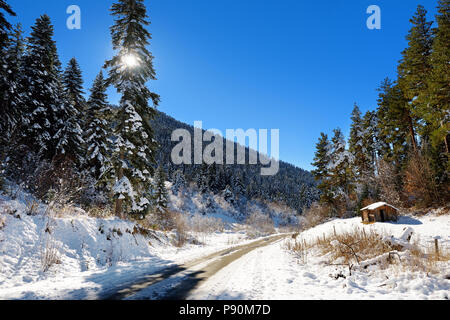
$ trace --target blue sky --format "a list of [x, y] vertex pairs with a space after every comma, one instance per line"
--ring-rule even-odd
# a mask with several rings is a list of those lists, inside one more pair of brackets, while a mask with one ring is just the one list
[[[150, 83], [151, 89], [161, 95], [162, 101], [159, 109], [179, 120], [192, 125], [197, 120], [203, 121], [204, 128], [216, 128], [224, 131], [228, 128], [280, 129], [280, 159], [310, 170], [317, 139], [322, 131], [330, 133], [333, 128], [340, 127], [348, 134], [352, 109], [355, 102], [365, 111], [376, 107], [377, 87], [386, 76], [395, 77], [397, 61], [406, 45], [405, 37], [410, 25], [409, 21], [418, 4], [424, 4], [432, 20], [436, 12], [437, 0], [326, 0], [320, 1], [288, 0], [148, 0], [147, 4], [152, 24], [149, 29], [154, 36], [150, 48], [154, 56], [158, 80]], [[9, 20], [22, 23], [27, 34], [38, 15], [48, 13], [55, 27], [55, 37], [61, 59], [64, 64], [72, 57], [76, 57], [82, 68], [86, 87], [89, 88], [104, 62], [113, 55], [109, 30], [112, 20], [108, 10], [113, 0], [8, 0], [19, 17]], [[66, 25], [66, 8], [72, 4], [80, 6], [82, 13], [82, 30], [67, 30]], [[366, 28], [367, 6], [377, 4], [382, 11], [382, 30], [370, 30]], [[110, 102], [115, 103], [120, 98], [110, 89]]]

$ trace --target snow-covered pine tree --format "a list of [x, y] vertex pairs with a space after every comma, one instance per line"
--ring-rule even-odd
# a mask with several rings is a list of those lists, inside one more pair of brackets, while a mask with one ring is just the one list
[[83, 137], [83, 120], [85, 116], [86, 104], [83, 95], [83, 82], [80, 68], [75, 58], [71, 58], [64, 72], [62, 81], [63, 87], [63, 93], [62, 97], [63, 102], [62, 107], [57, 114], [60, 121], [58, 128], [59, 129], [55, 136], [55, 140], [57, 145], [56, 156], [73, 162], [80, 167], [83, 165], [85, 152], [84, 153], [85, 143]]
[[80, 67], [76, 59], [72, 58], [69, 62], [63, 74], [64, 93], [66, 93], [67, 97], [71, 103], [77, 111], [79, 116], [83, 117], [87, 108], [86, 103], [84, 96], [82, 72]]
[[353, 176], [351, 168], [351, 164], [353, 161], [353, 157], [350, 152], [346, 148], [346, 144], [344, 136], [340, 128], [333, 130], [334, 135], [331, 141], [331, 149], [329, 153], [331, 160], [328, 169], [330, 172], [330, 183], [333, 189], [334, 196], [334, 200], [339, 201], [347, 200], [353, 190], [352, 180], [353, 182]]
[[56, 45], [53, 36], [54, 32], [50, 19], [47, 15], [43, 15], [37, 19], [30, 36], [27, 40], [27, 47], [23, 63], [24, 86], [26, 89], [27, 94], [24, 98], [25, 102], [25, 113], [23, 124], [23, 143], [28, 146], [31, 150], [41, 155], [41, 157], [49, 160], [53, 158], [56, 153], [56, 148], [53, 137], [62, 123], [58, 118], [63, 102], [60, 97], [63, 97], [60, 74], [60, 62], [57, 53]]
[[368, 112], [363, 120], [359, 107], [355, 105], [351, 118], [352, 121], [351, 126], [349, 142], [349, 152], [351, 153], [353, 161], [352, 162], [353, 175], [356, 183], [361, 186], [370, 182], [368, 177], [372, 177], [374, 160], [373, 155], [373, 144], [374, 128], [372, 125], [372, 113]]
[[[124, 200], [128, 210], [141, 215], [148, 211], [150, 202], [148, 201], [151, 184], [152, 165], [157, 144], [153, 137], [153, 131], [150, 125], [150, 120], [154, 118], [156, 112], [154, 108], [159, 104], [160, 97], [148, 89], [147, 81], [156, 79], [152, 55], [147, 49], [151, 35], [145, 28], [149, 23], [144, 0], [118, 0], [111, 8], [112, 14], [115, 18], [115, 23], [111, 28], [113, 49], [117, 51], [117, 55], [105, 63], [109, 71], [108, 83], [113, 84], [122, 96], [120, 103], [115, 131], [115, 146], [113, 150], [112, 162], [114, 169], [115, 180], [119, 186], [125, 178], [129, 183], [130, 189], [118, 192], [115, 187], [115, 211], [116, 215], [123, 217], [123, 206]], [[149, 100], [152, 100], [153, 106], [149, 106]]]
[[242, 176], [240, 173], [236, 173], [233, 180], [233, 188], [232, 186], [235, 195], [238, 197], [239, 197], [243, 196], [245, 192], [245, 188], [243, 182]]
[[21, 122], [24, 90], [22, 86], [22, 60], [24, 52], [24, 41], [22, 28], [20, 24], [18, 24], [12, 29], [8, 45], [3, 55], [8, 71], [4, 78], [9, 86], [2, 93], [2, 101], [0, 104], [0, 140], [4, 139], [4, 146], [8, 145], [12, 148], [17, 139], [17, 135], [19, 134], [18, 128]]
[[186, 181], [183, 172], [180, 170], [178, 170], [174, 172], [173, 176], [173, 180], [172, 191], [174, 195], [178, 195], [180, 192], [183, 193], [186, 187]]
[[16, 115], [10, 104], [10, 95], [11, 89], [14, 85], [11, 81], [11, 76], [12, 72], [10, 63], [6, 60], [8, 46], [10, 45], [10, 39], [9, 34], [11, 29], [11, 25], [5, 17], [5, 13], [15, 17], [15, 13], [9, 5], [4, 0], [0, 0], [0, 142], [3, 147], [6, 142], [7, 136], [10, 131], [12, 126], [16, 119]]
[[208, 186], [209, 190], [216, 194], [219, 192], [217, 184], [217, 167], [216, 163], [214, 163], [210, 165], [208, 169], [208, 177], [207, 175], [208, 182]]
[[332, 199], [331, 186], [329, 181], [330, 177], [330, 172], [329, 168], [331, 161], [331, 154], [330, 156], [331, 145], [328, 136], [322, 132], [316, 147], [314, 162], [312, 164], [316, 169], [312, 171], [312, 173], [316, 181], [319, 183], [318, 188], [321, 193], [321, 202], [326, 203], [330, 203]]
[[166, 176], [163, 167], [159, 166], [156, 171], [154, 179], [154, 211], [158, 217], [163, 219], [165, 214], [167, 213], [168, 204], [169, 200], [168, 197], [168, 193], [165, 184], [166, 180]]
[[374, 111], [367, 111], [362, 120], [362, 126], [363, 132], [362, 139], [362, 143], [364, 147], [364, 158], [366, 162], [363, 166], [363, 176], [372, 178], [375, 173], [375, 167], [377, 159], [377, 150], [378, 124], [377, 113]]
[[111, 126], [108, 120], [111, 113], [111, 108], [107, 102], [106, 83], [101, 70], [94, 81], [90, 97], [87, 104], [88, 107], [86, 119], [86, 129], [84, 137], [87, 148], [85, 166], [95, 180], [99, 180], [109, 167], [108, 161], [110, 154], [110, 147], [112, 143], [111, 138]]
[[197, 187], [200, 193], [203, 194], [207, 193], [209, 191], [208, 178], [208, 165], [207, 167], [206, 163], [203, 163], [201, 167], [201, 168], [200, 172], [199, 170], [196, 176], [196, 181]]
[[227, 201], [229, 204], [234, 205], [235, 203], [235, 197], [231, 187], [228, 185], [227, 185], [224, 191], [224, 195], [223, 196], [226, 202]]

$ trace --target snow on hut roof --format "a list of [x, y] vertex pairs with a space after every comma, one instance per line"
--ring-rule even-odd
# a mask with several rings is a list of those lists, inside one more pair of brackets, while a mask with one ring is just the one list
[[381, 207], [384, 206], [388, 206], [393, 208], [398, 211], [398, 209], [391, 205], [385, 202], [379, 202], [372, 204], [366, 207], [361, 209], [361, 211], [368, 210], [373, 211], [371, 210], [376, 210], [376, 209]]

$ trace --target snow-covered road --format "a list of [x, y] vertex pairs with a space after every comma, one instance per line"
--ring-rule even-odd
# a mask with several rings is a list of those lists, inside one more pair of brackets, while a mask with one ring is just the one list
[[[430, 274], [415, 272], [399, 267], [394, 266], [386, 270], [372, 270], [361, 272], [354, 271], [350, 277], [347, 267], [325, 265], [320, 257], [308, 257], [308, 263], [302, 263], [292, 253], [285, 249], [285, 239], [267, 246], [256, 249], [230, 264], [211, 277], [189, 295], [187, 299], [227, 300], [231, 299], [248, 300], [297, 300], [308, 299], [355, 300], [390, 299], [394, 300], [403, 299], [449, 299], [450, 293], [450, 280], [445, 278], [446, 270], [439, 274]], [[449, 217], [442, 217], [430, 218], [426, 217], [422, 220], [425, 224], [415, 225], [414, 228], [426, 243], [428, 233], [432, 235], [441, 233], [444, 245], [448, 243], [448, 228], [450, 221]], [[360, 219], [351, 219], [347, 220], [336, 220], [307, 232], [303, 236], [312, 236], [333, 230], [360, 224]], [[406, 218], [397, 224], [376, 224], [370, 228], [388, 229], [392, 231], [400, 231], [409, 224], [402, 225]], [[447, 263], [447, 270], [450, 271], [450, 267]]]

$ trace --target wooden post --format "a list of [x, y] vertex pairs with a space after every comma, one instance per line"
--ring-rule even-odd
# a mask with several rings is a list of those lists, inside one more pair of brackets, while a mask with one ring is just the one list
[[334, 226], [333, 225], [334, 231], [334, 236], [337, 237], [336, 227]]
[[437, 257], [439, 258], [439, 252], [438, 239], [435, 239], [435, 252]]

